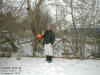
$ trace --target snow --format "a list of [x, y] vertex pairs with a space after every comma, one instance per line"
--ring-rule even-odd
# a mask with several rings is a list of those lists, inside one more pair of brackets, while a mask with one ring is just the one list
[[54, 58], [52, 63], [47, 63], [45, 60], [45, 58], [38, 58], [28, 57], [24, 57], [20, 60], [16, 60], [16, 58], [14, 57], [9, 58], [1, 57], [0, 60], [0, 73], [1, 73], [0, 75], [4, 75], [2, 73], [1, 67], [7, 67], [5, 66], [10, 67], [21, 67], [21, 70], [20, 75], [100, 75], [100, 60], [94, 60], [90, 59], [86, 60], [72, 59], [68, 59]]

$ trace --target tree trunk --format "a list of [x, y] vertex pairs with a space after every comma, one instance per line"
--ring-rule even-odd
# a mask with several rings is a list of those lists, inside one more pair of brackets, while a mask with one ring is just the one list
[[[39, 16], [40, 6], [42, 5], [43, 1], [46, 1], [44, 0], [39, 0], [35, 7], [34, 6], [34, 10], [32, 10], [30, 4], [29, 0], [27, 0], [27, 4], [28, 8], [27, 8], [30, 21], [31, 31], [32, 29], [33, 37], [35, 38], [37, 33], [38, 33], [39, 19], [40, 19]], [[33, 52], [33, 56], [35, 56], [35, 51], [37, 51], [36, 47], [37, 49], [36, 45], [37, 47], [36, 39], [34, 39], [34, 43]]]

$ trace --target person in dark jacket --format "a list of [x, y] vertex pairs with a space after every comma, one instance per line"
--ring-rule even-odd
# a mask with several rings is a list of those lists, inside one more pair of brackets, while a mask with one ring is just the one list
[[53, 50], [53, 46], [55, 39], [55, 35], [52, 29], [51, 25], [47, 25], [47, 29], [44, 33], [43, 37], [44, 49], [45, 49], [46, 61], [50, 62], [48, 63], [52, 62]]

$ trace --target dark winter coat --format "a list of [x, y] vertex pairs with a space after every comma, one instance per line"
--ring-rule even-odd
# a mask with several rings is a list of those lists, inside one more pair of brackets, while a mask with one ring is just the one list
[[48, 31], [48, 30], [44, 32], [43, 39], [43, 43], [46, 44], [52, 43], [50, 44], [53, 45], [55, 40], [55, 35], [53, 31], [51, 30]]

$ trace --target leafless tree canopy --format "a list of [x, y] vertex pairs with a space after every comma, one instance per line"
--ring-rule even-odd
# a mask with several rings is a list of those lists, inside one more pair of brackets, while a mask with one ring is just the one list
[[[98, 0], [49, 0], [17, 0], [0, 0], [0, 33], [2, 33], [2, 31], [7, 31], [12, 32], [14, 39], [16, 39], [16, 40], [19, 45], [20, 41], [20, 40], [24, 40], [26, 37], [31, 38], [31, 40], [33, 48], [33, 56], [37, 56], [36, 55], [38, 44], [35, 39], [37, 34], [40, 33], [46, 29], [46, 25], [48, 24], [52, 24], [53, 26], [54, 31], [56, 35], [56, 37], [60, 39], [60, 41], [57, 41], [55, 48], [58, 47], [58, 51], [60, 48], [60, 46], [58, 45], [62, 44], [62, 49], [60, 49], [64, 52], [62, 54], [66, 56], [64, 57], [69, 57], [72, 53], [72, 57], [79, 58], [85, 58], [85, 54], [86, 44], [95, 46], [95, 49], [97, 46], [100, 50], [100, 42], [97, 42], [100, 37], [94, 31], [93, 37], [90, 37], [91, 30], [87, 32], [85, 32], [85, 28], [95, 28], [100, 27], [100, 7], [98, 3], [100, 3], [100, 1]], [[74, 32], [74, 34], [70, 33], [71, 28]], [[79, 32], [83, 34], [84, 35], [80, 35]], [[97, 51], [93, 51], [92, 54], [96, 52]], [[78, 31], [78, 28], [82, 28], [80, 29]], [[90, 38], [89, 40], [87, 39]], [[25, 44], [27, 41], [26, 39], [26, 41]], [[92, 39], [92, 43], [91, 41]], [[70, 49], [70, 53], [69, 51]]]

